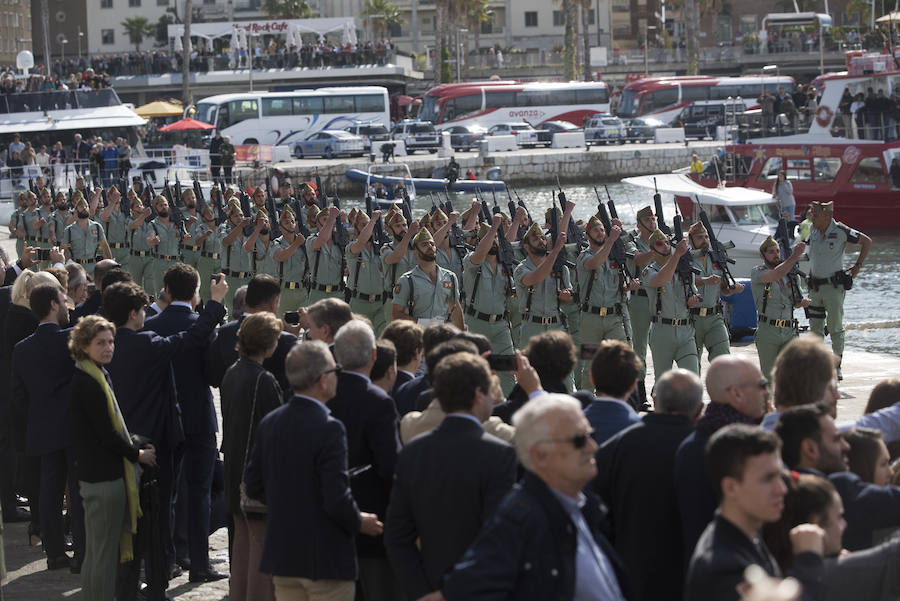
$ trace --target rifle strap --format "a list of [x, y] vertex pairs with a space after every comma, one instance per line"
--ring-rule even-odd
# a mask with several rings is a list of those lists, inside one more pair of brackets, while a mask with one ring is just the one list
[[761, 314], [766, 315], [767, 304], [770, 296], [771, 283], [766, 283], [764, 288], [763, 301], [762, 307]]
[[476, 274], [468, 305], [468, 307], [474, 309], [474, 305], [475, 299], [482, 274], [482, 270], [484, 267], [485, 261], [483, 261], [479, 267], [479, 269]]
[[582, 311], [587, 311], [589, 306], [592, 289], [594, 282], [598, 277], [597, 270], [588, 270], [590, 277], [586, 290], [585, 294], [581, 308]]
[[409, 272], [400, 277], [408, 279], [409, 285], [409, 295], [407, 303], [407, 308], [409, 316], [414, 318], [415, 297], [414, 290], [414, 279], [411, 272]]
[[365, 250], [364, 248], [359, 254], [356, 264], [354, 272], [353, 283], [352, 289], [358, 291], [358, 280], [362, 263], [364, 259], [363, 254]]
[[230, 266], [231, 260], [231, 255], [233, 246], [233, 242], [232, 245], [227, 246], [226, 249], [226, 269], [230, 271], [231, 265]]
[[322, 248], [314, 250], [316, 254], [315, 258], [313, 274], [312, 279], [314, 284], [318, 284], [317, 276], [321, 254]]

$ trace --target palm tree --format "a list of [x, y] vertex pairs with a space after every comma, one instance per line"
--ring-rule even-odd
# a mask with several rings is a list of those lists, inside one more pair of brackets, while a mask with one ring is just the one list
[[[490, 22], [494, 15], [494, 11], [488, 7], [488, 0], [471, 0], [468, 6], [466, 16], [469, 31], [474, 33], [475, 48], [480, 58], [480, 34], [482, 24]], [[468, 56], [468, 43], [466, 46], [466, 53]]]
[[192, 104], [192, 97], [190, 89], [190, 57], [191, 41], [190, 34], [192, 14], [192, 0], [185, 0], [184, 9], [184, 26], [182, 68], [182, 100], [183, 106], [187, 107]]
[[446, 41], [445, 34], [447, 17], [450, 9], [451, 0], [435, 0], [435, 19], [434, 80], [436, 84], [443, 83], [444, 66], [445, 56], [449, 54], [446, 50]]
[[[583, 47], [583, 72], [585, 81], [592, 81], [592, 76], [590, 56], [589, 21], [589, 12], [591, 8], [592, 0], [579, 0], [581, 12], [581, 23]], [[600, 18], [596, 14], [595, 19]]]
[[314, 12], [306, 0], [263, 0], [262, 9], [269, 17], [286, 19], [307, 18], [314, 16]]
[[699, 0], [685, 0], [684, 5], [685, 33], [686, 41], [687, 63], [686, 75], [697, 75], [699, 72], [699, 41], [698, 34], [700, 27], [700, 17], [697, 2]]
[[136, 51], [140, 53], [140, 46], [145, 37], [150, 37], [156, 34], [156, 26], [150, 23], [147, 18], [140, 16], [133, 16], [125, 19], [121, 24], [133, 44], [134, 42]]
[[363, 14], [366, 21], [371, 21], [373, 28], [373, 34], [375, 38], [384, 38], [387, 31], [388, 37], [390, 31], [403, 23], [403, 18], [398, 6], [389, 0], [367, 0], [363, 10]]
[[564, 42], [563, 77], [564, 81], [572, 81], [576, 79], [577, 63], [577, 9], [576, 0], [562, 0], [562, 6], [564, 14], [565, 25]]

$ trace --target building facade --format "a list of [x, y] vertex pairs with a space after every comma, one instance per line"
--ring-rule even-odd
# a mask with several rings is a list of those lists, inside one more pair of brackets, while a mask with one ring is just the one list
[[31, 6], [27, 0], [0, 0], [0, 64], [15, 66], [17, 53], [22, 50], [32, 50], [32, 37]]

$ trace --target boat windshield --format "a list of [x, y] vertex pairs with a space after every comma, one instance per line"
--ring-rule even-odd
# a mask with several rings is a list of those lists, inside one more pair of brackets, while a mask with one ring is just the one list
[[53, 91], [9, 94], [0, 96], [0, 113], [13, 113], [71, 109], [83, 109], [119, 106], [121, 102], [112, 87], [93, 90], [61, 91]]
[[776, 203], [768, 203], [766, 204], [735, 206], [731, 206], [730, 210], [733, 216], [734, 223], [741, 226], [767, 225], [778, 219], [778, 212]]

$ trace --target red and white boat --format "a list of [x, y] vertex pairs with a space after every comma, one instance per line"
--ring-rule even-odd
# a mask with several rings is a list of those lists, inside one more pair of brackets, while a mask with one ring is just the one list
[[[889, 171], [894, 157], [900, 159], [900, 142], [896, 139], [900, 122], [893, 122], [893, 132], [889, 133], [886, 128], [874, 127], [865, 132], [867, 140], [845, 136], [845, 129], [852, 137], [854, 128], [839, 113], [838, 107], [846, 88], [854, 96], [860, 92], [884, 90], [886, 97], [900, 84], [900, 71], [895, 68], [891, 55], [870, 55], [863, 57], [854, 57], [848, 73], [830, 74], [821, 77], [816, 81], [821, 93], [818, 109], [807, 133], [775, 137], [749, 139], [743, 144], [729, 144], [725, 151], [733, 156], [733, 169], [729, 169], [727, 185], [743, 186], [772, 192], [779, 170], [784, 169], [792, 184], [799, 216], [811, 201], [834, 201], [837, 218], [856, 227], [871, 229], [900, 229], [900, 188], [893, 187]], [[717, 184], [716, 180], [692, 175], [699, 183], [711, 187]], [[863, 71], [863, 67], [853, 68], [861, 64], [870, 66]], [[884, 141], [885, 136], [894, 141]]]

